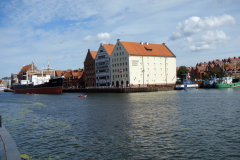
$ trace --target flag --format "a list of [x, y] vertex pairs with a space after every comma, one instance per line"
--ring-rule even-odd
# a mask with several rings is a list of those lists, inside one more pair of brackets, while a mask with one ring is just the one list
[[188, 77], [186, 78], [190, 79], [190, 76], [188, 71]]
[[124, 70], [120, 70], [119, 73], [122, 73], [123, 71]]

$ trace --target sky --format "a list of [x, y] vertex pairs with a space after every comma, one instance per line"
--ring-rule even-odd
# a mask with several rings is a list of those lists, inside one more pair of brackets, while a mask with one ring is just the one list
[[110, 44], [116, 44], [117, 39], [130, 42], [145, 42], [157, 44], [165, 43], [168, 47], [176, 56], [177, 62], [177, 66], [196, 66], [196, 63], [209, 61], [231, 57], [240, 57], [240, 0], [203, 0], [199, 1], [193, 0], [124, 0], [117, 1], [109, 0], [0, 0], [0, 79], [4, 77], [10, 77], [12, 73], [15, 74], [19, 73], [23, 65], [27, 65], [33, 62], [39, 70], [48, 65], [48, 58], [50, 66], [56, 70], [62, 70], [84, 68], [83, 64], [88, 50], [97, 51], [101, 43]]

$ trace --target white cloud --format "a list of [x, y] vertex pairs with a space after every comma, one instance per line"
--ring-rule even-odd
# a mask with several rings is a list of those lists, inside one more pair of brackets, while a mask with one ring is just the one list
[[230, 40], [230, 37], [225, 34], [222, 30], [218, 30], [214, 31], [208, 31], [207, 34], [200, 36], [202, 37], [196, 38], [196, 37], [194, 38], [190, 37], [192, 38], [187, 37], [187, 39], [191, 39], [192, 40], [188, 40], [189, 49], [192, 51], [196, 51], [210, 49], [214, 49], [218, 46], [224, 44]]
[[96, 37], [90, 36], [90, 35], [85, 37], [83, 40], [86, 41], [90, 41], [95, 42], [93, 41], [101, 43], [106, 42], [104, 41], [108, 39], [112, 36], [108, 33], [99, 33], [99, 35], [98, 33]]
[[87, 36], [82, 40], [87, 41], [92, 41], [93, 39], [93, 37], [91, 36]]
[[100, 33], [97, 35], [98, 39], [103, 40], [109, 39], [110, 38], [110, 34], [108, 33]]
[[175, 40], [193, 35], [203, 31], [214, 29], [219, 28], [217, 27], [232, 25], [236, 24], [236, 22], [234, 18], [230, 15], [222, 15], [224, 16], [214, 17], [216, 16], [207, 17], [203, 20], [199, 17], [191, 17], [183, 22], [184, 23], [179, 23], [177, 27], [177, 31], [173, 33], [170, 37], [170, 40]]

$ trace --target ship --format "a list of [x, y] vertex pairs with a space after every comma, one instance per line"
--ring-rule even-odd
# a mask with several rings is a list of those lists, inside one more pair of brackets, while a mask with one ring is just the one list
[[[13, 89], [14, 89], [16, 93], [35, 94], [61, 94], [62, 92], [63, 86], [64, 76], [62, 76], [56, 77], [51, 74], [47, 75], [42, 72], [47, 71], [44, 73], [48, 73], [52, 70], [55, 76], [55, 70], [50, 68], [49, 66], [49, 64], [47, 69], [42, 69], [41, 74], [39, 71], [33, 70], [33, 62], [32, 64], [32, 71], [27, 71], [25, 76], [26, 78], [26, 79], [18, 81], [15, 83], [13, 83]], [[28, 79], [28, 75], [30, 75], [30, 79]]]

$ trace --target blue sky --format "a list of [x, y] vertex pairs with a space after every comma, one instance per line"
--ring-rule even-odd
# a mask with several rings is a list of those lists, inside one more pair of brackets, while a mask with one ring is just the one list
[[240, 0], [203, 0], [199, 1], [189, 0], [170, 0], [166, 1], [154, 0], [123, 0], [119, 1], [105, 0], [0, 0], [0, 79], [4, 77], [10, 77], [11, 73], [18, 73], [23, 65], [28, 65], [33, 61], [38, 69], [41, 69], [48, 64], [48, 57], [50, 61], [50, 66], [58, 70], [62, 70], [83, 68], [83, 64], [88, 49], [94, 50], [98, 50], [100, 43], [110, 43], [115, 44], [117, 39], [124, 41], [137, 42], [141, 41], [158, 44], [165, 43], [177, 57], [177, 65], [195, 66], [199, 62], [207, 62], [211, 60], [240, 56], [240, 47], [239, 43], [240, 27]]

